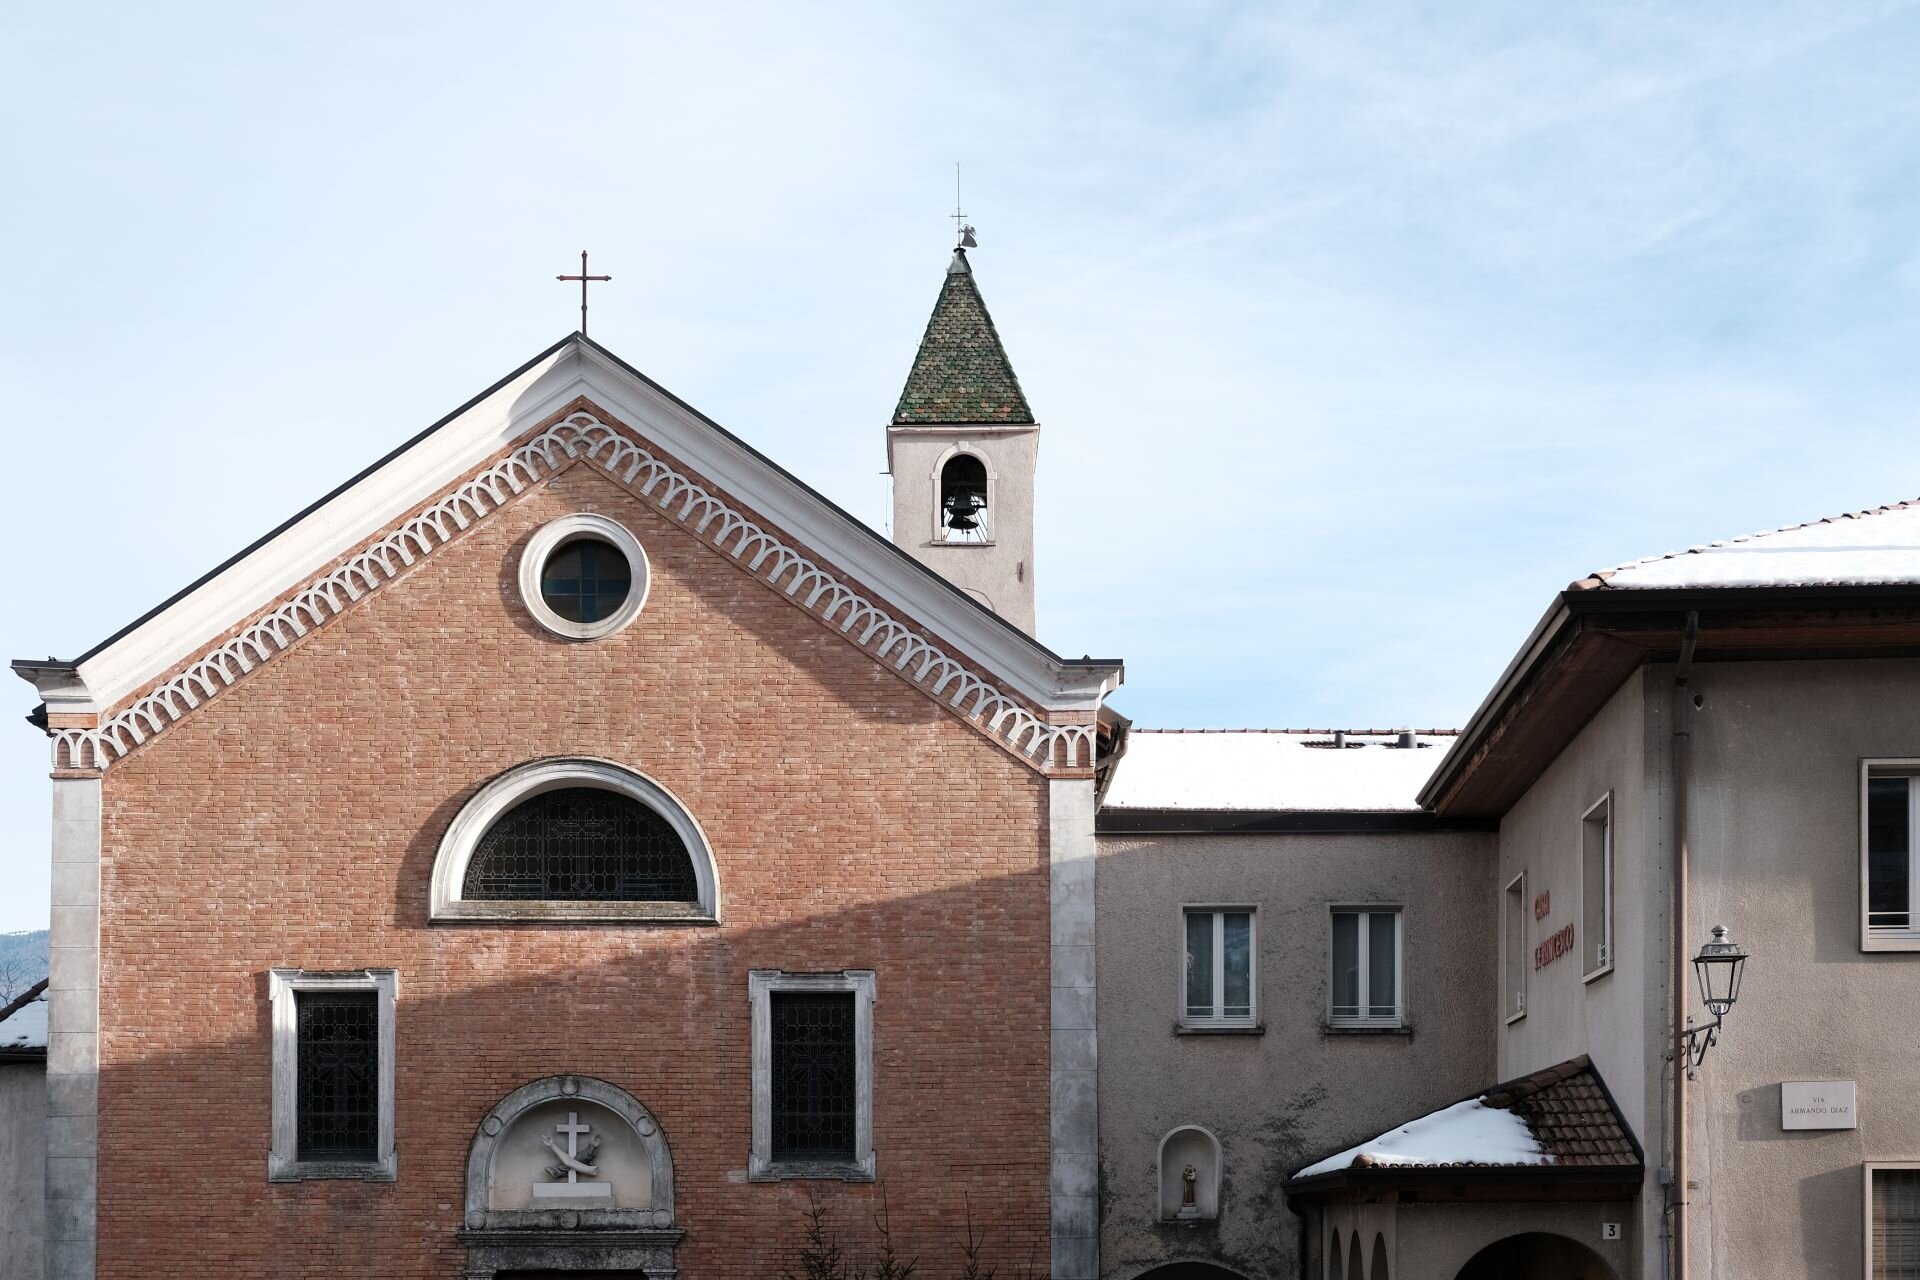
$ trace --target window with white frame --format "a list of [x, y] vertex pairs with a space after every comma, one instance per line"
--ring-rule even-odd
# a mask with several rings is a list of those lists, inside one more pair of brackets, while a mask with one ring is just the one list
[[1920, 828], [1920, 760], [1864, 761], [1861, 782], [1861, 880], [1862, 946], [1868, 949], [1920, 949], [1920, 877], [1915, 864], [1920, 846], [1914, 835]]
[[1864, 1253], [1866, 1280], [1920, 1280], [1920, 1165], [1910, 1162], [1865, 1165], [1866, 1247]]
[[1401, 915], [1398, 907], [1334, 908], [1331, 918], [1332, 936], [1332, 967], [1330, 1023], [1338, 1027], [1397, 1027], [1403, 1025]]
[[1257, 1015], [1254, 928], [1254, 911], [1250, 908], [1187, 907], [1184, 911], [1184, 950], [1181, 1025], [1192, 1028], [1229, 1028], [1254, 1026]]
[[1583, 815], [1581, 827], [1582, 851], [1582, 895], [1583, 973], [1588, 981], [1611, 970], [1613, 959], [1613, 848], [1611, 818], [1611, 795], [1610, 791]]
[[1526, 927], [1525, 875], [1523, 871], [1505, 886], [1502, 904], [1503, 1014], [1509, 1023], [1524, 1017], [1526, 1010]]
[[872, 1125], [874, 972], [866, 970], [808, 973], [753, 969], [749, 974], [752, 1092], [751, 1141], [748, 1173], [754, 1181], [796, 1178], [871, 1180], [876, 1175]]
[[272, 1086], [270, 1182], [339, 1177], [391, 1182], [397, 1174], [394, 1139], [396, 973], [390, 969], [323, 972], [284, 968], [269, 971], [272, 1038]]

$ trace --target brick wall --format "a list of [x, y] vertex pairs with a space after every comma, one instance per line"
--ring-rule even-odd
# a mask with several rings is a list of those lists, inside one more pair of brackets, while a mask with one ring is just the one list
[[[660, 1121], [674, 1153], [683, 1278], [779, 1275], [812, 1186], [845, 1239], [866, 1241], [883, 1190], [898, 1239], [934, 1276], [948, 1272], [968, 1202], [1004, 1275], [1047, 1258], [1048, 938], [1044, 783], [880, 666], [586, 465], [577, 465], [476, 528], [116, 766], [105, 778], [99, 1273], [102, 1277], [457, 1277], [466, 1146], [489, 1105], [528, 1080], [565, 1071], [601, 1077], [635, 1094]], [[605, 756], [653, 776], [685, 800], [715, 848], [724, 923], [719, 926], [427, 925], [428, 878], [440, 833], [485, 779], [530, 759], [555, 755]], [[265, 974], [273, 966], [398, 969], [397, 1184], [268, 1184], [270, 1042]], [[750, 1124], [748, 969], [875, 969], [875, 1186], [744, 1183]], [[582, 509], [620, 519], [647, 547], [653, 574], [649, 603], [633, 626], [607, 641], [569, 645], [534, 625], [516, 598], [519, 549], [540, 523]]]

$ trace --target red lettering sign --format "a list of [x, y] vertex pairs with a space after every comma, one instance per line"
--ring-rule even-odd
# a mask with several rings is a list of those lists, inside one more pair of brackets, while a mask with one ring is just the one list
[[1540, 969], [1574, 950], [1575, 931], [1573, 924], [1569, 924], [1535, 947], [1535, 968]]
[[1550, 913], [1550, 891], [1544, 891], [1536, 897], [1533, 905], [1536, 920], [1544, 920]]

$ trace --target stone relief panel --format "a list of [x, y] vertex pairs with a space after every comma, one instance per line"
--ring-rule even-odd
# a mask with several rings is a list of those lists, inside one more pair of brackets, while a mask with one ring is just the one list
[[[559, 1099], [529, 1108], [501, 1133], [493, 1155], [487, 1207], [491, 1210], [525, 1210], [561, 1207], [652, 1209], [653, 1164], [636, 1127], [616, 1112], [591, 1101]], [[651, 1129], [650, 1118], [640, 1122]]]

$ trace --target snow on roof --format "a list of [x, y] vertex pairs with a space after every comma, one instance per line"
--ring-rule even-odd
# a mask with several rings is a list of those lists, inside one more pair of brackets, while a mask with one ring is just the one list
[[1596, 574], [1579, 585], [1623, 589], [1920, 584], [1920, 502], [1903, 502], [1647, 558]]
[[1397, 731], [1345, 730], [1345, 748], [1334, 747], [1334, 730], [1135, 730], [1131, 732], [1104, 802], [1106, 808], [1289, 811], [1417, 811], [1415, 797], [1455, 737], [1455, 731], [1425, 730], [1415, 733], [1413, 748], [1396, 747]]
[[1469, 1165], [1513, 1166], [1549, 1164], [1553, 1159], [1534, 1137], [1524, 1117], [1511, 1110], [1488, 1106], [1482, 1098], [1473, 1098], [1439, 1110], [1302, 1169], [1295, 1177], [1302, 1178], [1348, 1169], [1358, 1160], [1363, 1167]]
[[48, 1042], [48, 1004], [43, 996], [25, 1004], [0, 1023], [0, 1052], [39, 1049], [46, 1049]]

